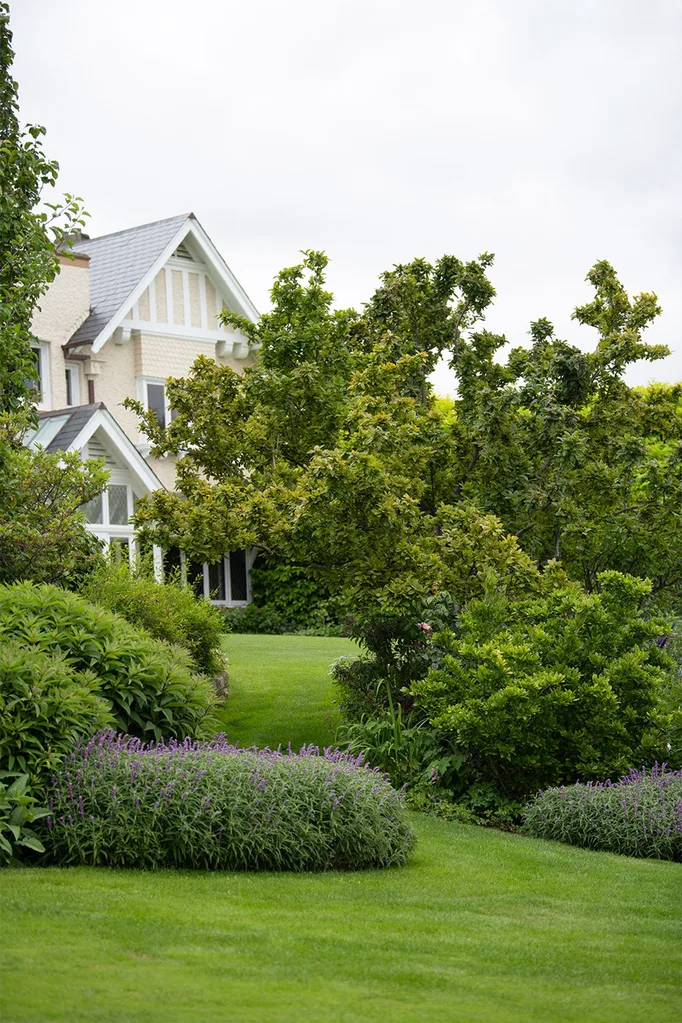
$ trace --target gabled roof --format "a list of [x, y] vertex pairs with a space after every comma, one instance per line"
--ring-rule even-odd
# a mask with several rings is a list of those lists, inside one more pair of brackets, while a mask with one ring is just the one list
[[129, 309], [137, 300], [184, 239], [191, 235], [207, 265], [220, 284], [224, 294], [236, 311], [255, 322], [259, 313], [192, 212], [96, 238], [77, 241], [73, 245], [73, 254], [89, 256], [91, 314], [67, 342], [69, 347], [92, 343], [92, 351], [97, 352], [113, 333]]
[[96, 431], [101, 431], [112, 451], [131, 472], [141, 490], [148, 491], [165, 488], [163, 484], [102, 402], [86, 405], [38, 413], [39, 427], [25, 436], [24, 443], [31, 449], [42, 448], [51, 454], [60, 451], [81, 451]]

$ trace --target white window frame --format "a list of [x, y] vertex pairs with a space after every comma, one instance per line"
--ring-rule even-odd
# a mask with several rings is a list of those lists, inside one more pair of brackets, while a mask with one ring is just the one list
[[44, 342], [32, 342], [31, 347], [32, 351], [37, 351], [39, 356], [39, 380], [38, 384], [40, 397], [37, 403], [37, 407], [42, 410], [51, 410], [50, 363], [49, 357], [50, 347], [48, 343]]
[[120, 524], [111, 524], [109, 517], [109, 500], [108, 487], [111, 485], [127, 487], [127, 498], [128, 518], [130, 519], [134, 512], [135, 495], [130, 480], [123, 474], [111, 469], [107, 486], [102, 493], [102, 523], [85, 523], [86, 528], [101, 540], [107, 551], [113, 539], [127, 539], [129, 543], [129, 560], [132, 567], [135, 563], [137, 555], [137, 546], [135, 542], [135, 528], [132, 523]]
[[67, 407], [75, 407], [80, 405], [80, 369], [79, 364], [65, 361], [65, 376], [69, 376], [72, 401], [68, 403], [68, 388], [67, 391]]
[[[168, 402], [167, 383], [167, 378], [149, 377], [139, 377], [137, 381], [138, 398], [146, 410], [149, 411], [148, 390], [148, 385], [162, 386], [164, 390], [164, 404], [165, 428], [169, 427], [171, 420], [171, 407]], [[146, 435], [142, 430], [140, 434], [142, 441], [147, 440]]]
[[[229, 553], [223, 556], [222, 561], [225, 584], [226, 600], [218, 600], [210, 598], [209, 564], [205, 561], [202, 566], [203, 574], [203, 595], [205, 599], [215, 606], [226, 607], [244, 607], [251, 603], [251, 575], [252, 559], [247, 548], [246, 558], [247, 600], [237, 601], [231, 598], [231, 570]], [[188, 584], [187, 575], [188, 560], [185, 554], [181, 551], [181, 572], [183, 580]]]

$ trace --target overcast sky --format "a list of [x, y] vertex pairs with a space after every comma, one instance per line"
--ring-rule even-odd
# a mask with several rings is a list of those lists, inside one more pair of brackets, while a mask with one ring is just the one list
[[[60, 161], [62, 189], [82, 195], [92, 216], [88, 230], [92, 236], [193, 210], [260, 310], [267, 308], [269, 286], [277, 270], [296, 261], [299, 248], [325, 248], [332, 261], [328, 279], [340, 305], [359, 305], [371, 295], [381, 270], [420, 255], [433, 260], [447, 251], [467, 260], [485, 250], [496, 253], [492, 276], [499, 295], [486, 324], [517, 344], [526, 341], [529, 321], [546, 314], [569, 340], [589, 348], [594, 336], [570, 321], [572, 307], [590, 297], [584, 274], [598, 258], [612, 261], [630, 292], [656, 290], [665, 312], [649, 337], [674, 349], [666, 361], [634, 368], [630, 381], [682, 380], [682, 2], [678, 0], [322, 0], [99, 0], [15, 0], [11, 5], [22, 116], [47, 127], [47, 153]], [[439, 370], [435, 384], [443, 394], [451, 388], [450, 375]]]

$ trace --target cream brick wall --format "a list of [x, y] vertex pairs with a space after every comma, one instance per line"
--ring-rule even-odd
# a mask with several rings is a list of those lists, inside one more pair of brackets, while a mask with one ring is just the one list
[[[62, 347], [87, 317], [90, 311], [89, 272], [87, 264], [84, 260], [70, 261], [65, 257], [59, 274], [40, 301], [32, 322], [32, 329], [37, 338], [49, 345], [50, 408], [58, 409], [66, 406], [65, 362]], [[79, 366], [81, 403], [87, 401], [87, 387]]]
[[[122, 344], [109, 340], [94, 357], [100, 365], [100, 372], [96, 380], [96, 400], [104, 403], [134, 444], [138, 444], [142, 441], [137, 416], [120, 405], [126, 397], [139, 398], [139, 380], [148, 378], [164, 380], [171, 376], [187, 376], [193, 363], [200, 354], [215, 359], [220, 365], [229, 365], [238, 373], [255, 360], [251, 357], [240, 361], [228, 357], [216, 358], [216, 344], [209, 340], [164, 337], [150, 334], [143, 334]], [[175, 461], [172, 457], [159, 460], [148, 458], [148, 463], [167, 487], [172, 490], [175, 480]]]

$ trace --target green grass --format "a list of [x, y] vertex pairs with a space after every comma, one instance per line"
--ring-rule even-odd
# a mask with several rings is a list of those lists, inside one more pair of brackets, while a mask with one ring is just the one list
[[336, 695], [329, 673], [330, 664], [339, 656], [357, 654], [357, 647], [350, 640], [341, 638], [232, 634], [224, 641], [230, 665], [230, 695], [221, 714], [221, 726], [231, 740], [238, 739], [242, 745], [275, 746], [291, 742], [294, 749], [311, 742], [323, 747], [333, 744], [339, 717], [335, 703]]
[[[0, 871], [0, 925], [3, 973], [0, 979], [0, 1019], [6, 1023], [275, 1023], [296, 1019], [343, 1023], [527, 1023], [677, 1023], [682, 1016], [682, 867], [676, 864], [635, 860], [414, 816], [418, 848], [408, 867], [390, 871], [307, 875], [33, 869]], [[242, 743], [329, 742], [335, 728], [334, 695], [327, 673], [330, 660], [353, 649], [347, 641], [298, 637], [231, 636], [232, 694], [224, 712], [223, 728]]]
[[272, 1023], [294, 1019], [350, 1023], [415, 1023], [419, 1021], [493, 1021], [497, 1023], [676, 1023], [681, 1018], [682, 924], [680, 917], [682, 873], [676, 864], [631, 860], [420, 817], [418, 850], [408, 867], [392, 871], [323, 875], [227, 874], [115, 871], [88, 869], [3, 871], [2, 878], [4, 977], [0, 983], [3, 1023], [157, 1023], [204, 1021]]

